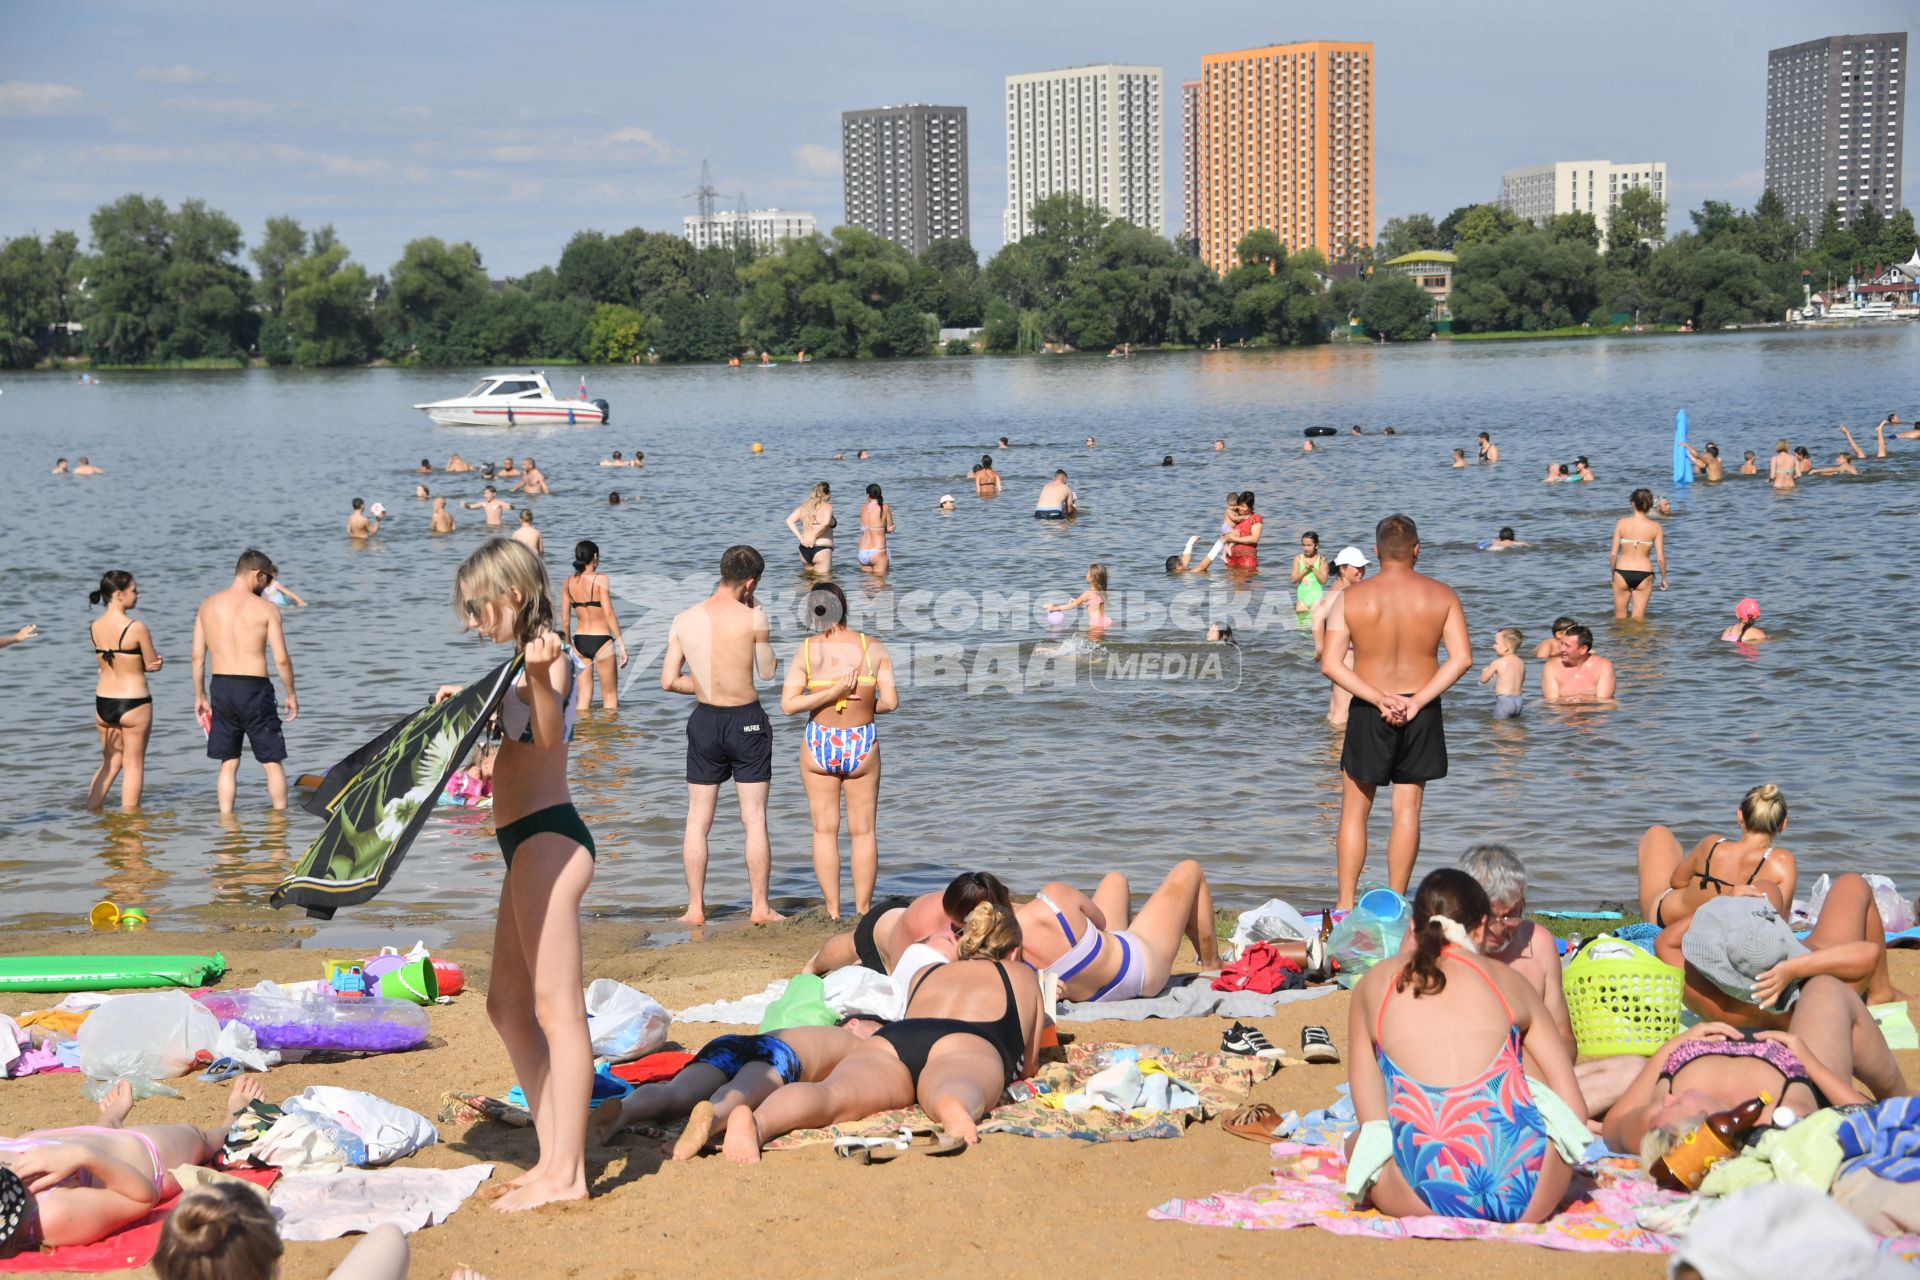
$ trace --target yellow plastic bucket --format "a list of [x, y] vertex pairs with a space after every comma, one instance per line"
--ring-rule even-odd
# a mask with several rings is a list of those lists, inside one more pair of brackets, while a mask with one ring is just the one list
[[1563, 987], [1580, 1054], [1585, 1057], [1631, 1054], [1650, 1056], [1678, 1032], [1683, 1007], [1684, 971], [1666, 964], [1640, 948], [1603, 934], [1594, 943], [1604, 940], [1632, 948], [1633, 957], [1593, 958], [1591, 944], [1564, 967]]
[[111, 930], [117, 928], [121, 917], [120, 908], [111, 900], [103, 900], [95, 905], [90, 911], [89, 920], [92, 927], [98, 930]]

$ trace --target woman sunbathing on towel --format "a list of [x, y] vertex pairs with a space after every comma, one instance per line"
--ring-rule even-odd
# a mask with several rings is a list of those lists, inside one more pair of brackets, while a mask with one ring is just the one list
[[1114, 1001], [1157, 995], [1165, 988], [1183, 936], [1193, 943], [1202, 970], [1219, 968], [1220, 960], [1211, 895], [1203, 871], [1195, 860], [1178, 863], [1135, 916], [1130, 914], [1130, 888], [1125, 877], [1111, 872], [1090, 897], [1060, 882], [1046, 884], [1035, 899], [1016, 908], [1023, 938], [1022, 957], [1046, 974], [1058, 976], [1062, 996], [1075, 1001]]
[[796, 1130], [851, 1121], [918, 1102], [949, 1137], [970, 1145], [978, 1141], [977, 1121], [999, 1100], [1007, 1085], [1034, 1072], [1044, 1018], [1037, 981], [1028, 967], [1009, 960], [1022, 943], [1019, 925], [1006, 907], [990, 901], [974, 906], [962, 926], [955, 963], [929, 965], [914, 978], [903, 1020], [887, 1025], [866, 1041], [842, 1030], [814, 1029], [853, 1041], [836, 1067], [821, 1082], [783, 1084], [756, 1107], [735, 1107], [727, 1120], [722, 1153], [737, 1163], [756, 1163], [765, 1141]]
[[1685, 922], [1701, 904], [1723, 895], [1765, 897], [1782, 913], [1791, 908], [1798, 874], [1794, 855], [1773, 842], [1787, 827], [1788, 805], [1778, 785], [1767, 783], [1748, 790], [1737, 808], [1738, 835], [1733, 838], [1711, 833], [1686, 851], [1666, 825], [1652, 826], [1641, 839], [1637, 854], [1642, 918], [1664, 928]]
[[1413, 903], [1414, 948], [1377, 963], [1352, 990], [1350, 1023], [1351, 1093], [1360, 1128], [1349, 1144], [1348, 1192], [1391, 1217], [1438, 1215], [1506, 1223], [1543, 1221], [1556, 1210], [1570, 1182], [1571, 1166], [1587, 1145], [1586, 1110], [1567, 1049], [1533, 984], [1499, 962], [1478, 956], [1491, 906], [1482, 887], [1464, 872], [1452, 868], [1433, 871], [1421, 882]]
[[[90, 1244], [104, 1239], [148, 1214], [156, 1205], [181, 1191], [170, 1169], [210, 1162], [227, 1139], [228, 1124], [205, 1128], [178, 1124], [125, 1126], [134, 1099], [128, 1082], [118, 1081], [102, 1101], [97, 1125], [32, 1131], [16, 1139], [0, 1139], [0, 1186], [10, 1178], [23, 1185], [27, 1203], [8, 1237], [0, 1241], [0, 1258], [41, 1248]], [[234, 1115], [263, 1095], [259, 1081], [245, 1075], [234, 1083], [227, 1110]]]
[[806, 972], [823, 975], [857, 963], [881, 974], [890, 974], [909, 945], [938, 935], [950, 938], [957, 927], [980, 902], [992, 901], [1011, 909], [1011, 897], [1005, 885], [991, 873], [969, 872], [956, 877], [942, 893], [927, 893], [915, 898], [894, 897], [878, 903], [860, 917], [853, 930], [830, 938], [810, 960]]

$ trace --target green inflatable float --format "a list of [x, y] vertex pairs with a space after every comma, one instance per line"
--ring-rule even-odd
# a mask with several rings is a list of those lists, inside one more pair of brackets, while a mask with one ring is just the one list
[[224, 957], [217, 953], [211, 956], [161, 955], [0, 957], [0, 992], [64, 992], [167, 987], [200, 987], [217, 981], [225, 972]]

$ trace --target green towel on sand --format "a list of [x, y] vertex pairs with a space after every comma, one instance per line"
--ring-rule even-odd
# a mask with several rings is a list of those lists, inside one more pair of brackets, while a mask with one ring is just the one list
[[1920, 1032], [1917, 1032], [1904, 1000], [1868, 1006], [1890, 1047], [1896, 1050], [1920, 1049]]
[[1767, 1130], [1755, 1144], [1736, 1157], [1719, 1162], [1708, 1171], [1699, 1189], [1703, 1196], [1724, 1196], [1761, 1182], [1776, 1181], [1805, 1186], [1825, 1195], [1830, 1190], [1843, 1156], [1837, 1134], [1845, 1115], [1832, 1109], [1819, 1110], [1783, 1130]]
[[800, 974], [791, 979], [784, 993], [769, 1006], [758, 1029], [763, 1035], [793, 1027], [812, 1026], [832, 1027], [838, 1024], [838, 1017], [824, 999], [824, 981], [818, 974]]

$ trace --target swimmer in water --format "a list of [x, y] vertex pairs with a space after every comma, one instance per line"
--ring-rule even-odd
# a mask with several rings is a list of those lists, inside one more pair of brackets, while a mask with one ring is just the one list
[[600, 571], [600, 549], [595, 541], [583, 540], [577, 543], [573, 559], [574, 573], [563, 582], [560, 629], [587, 665], [576, 682], [576, 710], [584, 714], [590, 706], [594, 677], [598, 675], [603, 709], [618, 710], [618, 671], [628, 665], [628, 654], [615, 612], [609, 577]]
[[892, 509], [884, 500], [881, 487], [877, 484], [870, 484], [866, 486], [866, 500], [860, 514], [860, 534], [857, 558], [859, 571], [877, 576], [884, 576], [890, 568], [890, 557], [886, 538], [896, 530]]
[[378, 533], [380, 522], [376, 519], [370, 519], [364, 510], [365, 504], [362, 498], [356, 497], [351, 500], [351, 511], [347, 524], [347, 531], [352, 538], [364, 539]]
[[985, 497], [998, 494], [1004, 489], [1004, 480], [994, 468], [991, 455], [983, 455], [980, 464], [972, 473], [977, 495]]
[[[1478, 434], [1477, 439], [1478, 459], [1484, 463], [1497, 463], [1500, 456], [1498, 446], [1493, 443], [1489, 433], [1483, 431]], [[1387, 432], [1391, 434], [1391, 427]]]
[[1795, 488], [1798, 471], [1795, 458], [1786, 439], [1777, 440], [1774, 454], [1769, 464], [1768, 472], [1771, 487], [1777, 490], [1782, 490]]
[[429, 459], [423, 458], [416, 470], [416, 474], [431, 474], [435, 471]]
[[62, 457], [57, 459], [56, 463], [51, 470], [51, 474], [56, 475], [70, 474], [70, 470], [69, 459]]
[[1523, 693], [1526, 674], [1525, 662], [1517, 655], [1524, 637], [1518, 628], [1507, 627], [1497, 631], [1494, 639], [1495, 659], [1483, 669], [1479, 681], [1483, 686], [1491, 680], [1495, 681], [1495, 720], [1518, 718], [1523, 710]]
[[1107, 611], [1107, 602], [1109, 575], [1105, 564], [1095, 562], [1089, 566], [1086, 577], [1087, 589], [1070, 601], [1062, 604], [1047, 604], [1042, 606], [1044, 612], [1069, 612], [1084, 606], [1087, 611], [1087, 624], [1090, 637], [1097, 640], [1113, 622]]
[[[1868, 456], [1853, 437], [1849, 428], [1844, 424], [1840, 424], [1839, 429], [1846, 439], [1849, 446], [1857, 457], [1863, 460]], [[1877, 427], [1877, 451], [1875, 457], [1884, 459], [1889, 456], [1885, 436], [1885, 423]]]
[[1760, 606], [1755, 599], [1748, 597], [1739, 601], [1734, 608], [1736, 624], [1726, 629], [1719, 638], [1724, 641], [1738, 643], [1758, 643], [1768, 639], [1767, 633], [1755, 625], [1761, 614]]
[[1206, 643], [1212, 643], [1237, 644], [1231, 625], [1214, 623], [1208, 626], [1206, 634]]
[[510, 456], [500, 463], [496, 474], [501, 478], [516, 478], [522, 476], [522, 472], [515, 467], [514, 459]]
[[1096, 441], [1094, 436], [1090, 435], [1086, 438], [1086, 447], [1091, 448], [1096, 447]]
[[1465, 468], [1467, 463], [1463, 449], [1459, 448], [1452, 449], [1452, 460], [1450, 466], [1455, 469]]
[[86, 476], [104, 474], [104, 469], [94, 466], [86, 456], [80, 456], [72, 471], [74, 476]]
[[1704, 452], [1694, 449], [1691, 444], [1682, 442], [1682, 447], [1686, 450], [1696, 474], [1701, 475], [1709, 482], [1720, 482], [1724, 477], [1724, 469], [1717, 444], [1708, 441]]
[[1550, 464], [1547, 471], [1544, 482], [1552, 484], [1565, 482], [1567, 478], [1565, 464]]
[[1828, 467], [1816, 468], [1809, 474], [1820, 476], [1851, 475], [1856, 476], [1860, 473], [1854, 464], [1852, 455], [1844, 451], [1837, 454], [1833, 465]]
[[644, 453], [636, 449], [628, 465], [634, 468], [644, 468]]
[[1559, 658], [1547, 661], [1542, 673], [1543, 698], [1550, 703], [1591, 702], [1612, 701], [1615, 695], [1616, 675], [1612, 662], [1592, 653], [1592, 634], [1586, 627], [1574, 626], [1561, 639]]
[[1003, 435], [998, 438], [997, 447], [1003, 449], [1011, 448], [1010, 442], [1008, 437]]
[[1161, 467], [1173, 467], [1175, 463], [1174, 457], [1171, 453], [1163, 456]]
[[1804, 476], [1812, 473], [1814, 466], [1809, 450], [1804, 446], [1797, 446], [1793, 451], [1794, 463], [1796, 476]]
[[485, 511], [487, 527], [501, 528], [503, 512], [514, 509], [511, 504], [498, 497], [496, 487], [490, 484], [485, 487], [482, 501], [475, 503], [462, 503], [463, 509], [478, 509]]
[[1312, 452], [1316, 451], [1316, 447], [1312, 439], [1305, 439], [1303, 442], [1303, 452]]
[[797, 540], [798, 550], [803, 562], [803, 574], [830, 575], [834, 541], [832, 535], [837, 523], [832, 507], [830, 485], [825, 481], [818, 481], [812, 487], [808, 497], [787, 516], [786, 524]]
[[523, 463], [523, 476], [520, 483], [514, 487], [514, 491], [522, 491], [530, 496], [551, 494], [547, 479], [537, 467], [533, 458], [528, 456]]
[[1598, 478], [1592, 470], [1586, 457], [1583, 455], [1575, 460], [1576, 476], [1568, 478], [1571, 480], [1584, 483], [1589, 483], [1594, 481]]
[[444, 534], [453, 532], [456, 527], [454, 519], [446, 506], [446, 498], [437, 496], [433, 501], [433, 510], [431, 518], [430, 531], [435, 534]]
[[146, 675], [160, 670], [163, 664], [145, 623], [131, 618], [127, 612], [138, 604], [139, 588], [132, 575], [124, 570], [111, 570], [102, 575], [98, 588], [88, 596], [91, 603], [105, 606], [102, 616], [90, 623], [90, 640], [98, 665], [95, 707], [102, 757], [89, 789], [88, 808], [96, 811], [105, 804], [107, 792], [117, 775], [122, 779], [121, 808], [128, 810], [138, 808], [143, 787], [145, 754], [153, 719], [153, 705]]
[[34, 637], [38, 632], [37, 624], [29, 624], [10, 634], [0, 634], [0, 649], [13, 646], [24, 642]]
[[457, 452], [452, 454], [444, 470], [448, 473], [455, 473], [470, 472], [474, 470], [473, 466], [466, 462]]
[[261, 592], [261, 598], [278, 607], [286, 606], [290, 603], [301, 608], [306, 608], [308, 602], [277, 577]]
[[1661, 592], [1667, 590], [1667, 568], [1664, 550], [1664, 529], [1649, 514], [1654, 504], [1651, 490], [1640, 488], [1630, 494], [1631, 513], [1617, 521], [1613, 531], [1610, 553], [1615, 618], [1639, 617], [1644, 620], [1653, 590], [1656, 566]]
[[1215, 452], [1225, 451], [1226, 447], [1226, 443], [1223, 438], [1217, 438], [1212, 445]]
[[423, 483], [416, 484], [415, 494], [416, 500], [425, 500], [431, 497], [430, 489]]
[[613, 491], [609, 493], [608, 501], [608, 505], [613, 506], [617, 506], [622, 505], [622, 495], [617, 491]]
[[[1308, 623], [1313, 642], [1315, 661], [1320, 661], [1324, 652], [1327, 636], [1327, 621], [1335, 602], [1345, 590], [1362, 580], [1370, 563], [1360, 548], [1351, 545], [1339, 551], [1334, 560], [1335, 574], [1321, 598], [1314, 606]], [[1335, 682], [1330, 693], [1327, 716], [1329, 724], [1335, 727], [1343, 727], [1349, 718], [1353, 694]], [[1343, 662], [1351, 669], [1353, 662], [1352, 647], [1350, 642]]]
[[1350, 434], [1354, 436], [1360, 436], [1364, 434], [1363, 430], [1359, 424], [1353, 424], [1350, 429]]
[[1551, 625], [1549, 637], [1545, 638], [1535, 647], [1534, 658], [1543, 660], [1551, 658], [1560, 652], [1563, 637], [1575, 628], [1580, 626], [1576, 619], [1563, 615], [1555, 619]]
[[1481, 549], [1489, 551], [1502, 551], [1515, 548], [1524, 548], [1530, 546], [1526, 541], [1517, 540], [1515, 530], [1509, 526], [1502, 526], [1495, 538], [1483, 544]]
[[540, 531], [535, 527], [533, 513], [528, 508], [519, 510], [519, 526], [511, 536], [512, 540], [526, 546], [538, 556], [544, 557], [543, 541]]
[[1330, 561], [1320, 552], [1320, 540], [1317, 532], [1309, 530], [1300, 535], [1301, 550], [1293, 559], [1291, 567], [1291, 580], [1296, 586], [1296, 615], [1308, 614], [1322, 597], [1331, 573]]
[[950, 494], [943, 494], [937, 504], [937, 509], [946, 512], [951, 512], [955, 510], [955, 498]]
[[1077, 514], [1077, 496], [1068, 483], [1066, 470], [1056, 470], [1051, 480], [1044, 485], [1036, 501], [1034, 518], [1045, 520], [1062, 520]]
[[612, 452], [611, 457], [600, 461], [599, 465], [603, 467], [624, 467], [628, 464], [623, 458], [621, 451], [616, 450]]
[[1753, 476], [1758, 474], [1758, 470], [1756, 456], [1754, 450], [1746, 450], [1741, 464], [1737, 471], [1738, 475]]

